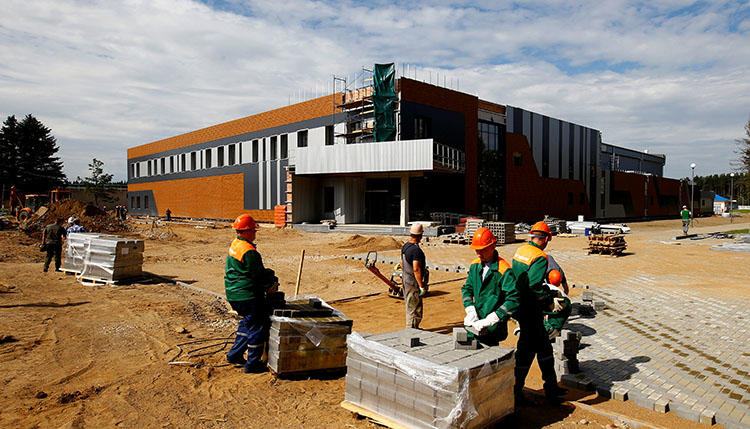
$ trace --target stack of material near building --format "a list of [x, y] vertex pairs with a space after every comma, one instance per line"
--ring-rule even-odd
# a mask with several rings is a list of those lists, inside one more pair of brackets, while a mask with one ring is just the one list
[[484, 226], [484, 220], [479, 218], [466, 218], [466, 224], [464, 232], [464, 237], [470, 240], [474, 234], [477, 229]]
[[408, 328], [404, 330], [375, 335], [353, 333], [349, 335], [345, 400], [341, 406], [381, 422], [392, 422], [410, 427], [424, 428], [445, 427], [484, 427], [492, 425], [513, 412], [514, 350], [498, 346], [489, 347], [461, 338]]
[[142, 272], [144, 244], [142, 240], [126, 238], [116, 235], [92, 233], [72, 233], [68, 235], [64, 261], [62, 269], [68, 272], [73, 272], [82, 279], [112, 283], [141, 276]]
[[307, 296], [303, 298], [294, 298], [272, 304], [275, 308], [271, 317], [271, 325], [268, 346], [268, 366], [275, 373], [280, 376], [323, 371], [339, 370], [346, 367], [346, 338], [352, 328], [352, 320], [314, 296]]
[[555, 359], [555, 368], [558, 379], [562, 379], [566, 375], [575, 374], [580, 372], [577, 356], [580, 343], [582, 337], [580, 332], [568, 330], [563, 330], [560, 336], [556, 338], [553, 343], [553, 355]]
[[499, 245], [507, 244], [512, 243], [516, 241], [515, 230], [515, 224], [508, 222], [484, 222], [484, 226], [488, 228], [496, 237]]
[[594, 234], [589, 236], [588, 242], [589, 244], [589, 253], [610, 254], [608, 255], [618, 256], [622, 254], [626, 248], [626, 243], [624, 237], [621, 235]]

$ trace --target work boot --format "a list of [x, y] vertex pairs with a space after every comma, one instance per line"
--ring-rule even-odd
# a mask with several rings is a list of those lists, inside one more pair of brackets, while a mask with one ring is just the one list
[[260, 361], [256, 361], [256, 362], [249, 363], [245, 365], [244, 369], [244, 373], [262, 373], [267, 371], [268, 370], [265, 362]]
[[522, 393], [514, 393], [514, 397], [515, 405], [516, 408], [521, 408], [534, 406], [534, 402], [529, 399]]
[[558, 386], [555, 386], [548, 389], [545, 389], [545, 395], [550, 396], [555, 396], [559, 397], [564, 396], [568, 393], [568, 389], [563, 388]]
[[552, 396], [545, 394], [545, 401], [547, 405], [549, 405], [556, 406], [561, 404], [563, 400], [560, 397], [552, 395]]
[[226, 359], [229, 364], [240, 365], [244, 365], [247, 363], [246, 359], [242, 357], [229, 359], [231, 358], [227, 357], [227, 359]]

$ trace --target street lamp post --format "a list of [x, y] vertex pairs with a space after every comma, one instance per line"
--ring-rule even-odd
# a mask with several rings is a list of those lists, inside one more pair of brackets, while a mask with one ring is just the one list
[[730, 223], [733, 223], [732, 208], [733, 210], [733, 181], [734, 173], [730, 173], [730, 192], [729, 209]]
[[693, 198], [694, 192], [694, 171], [696, 166], [695, 162], [690, 164], [691, 170], [691, 196], [690, 200], [691, 222], [691, 228], [694, 227], [694, 222], [693, 220], [695, 215], [694, 213], [694, 209], [693, 205], [694, 197]]

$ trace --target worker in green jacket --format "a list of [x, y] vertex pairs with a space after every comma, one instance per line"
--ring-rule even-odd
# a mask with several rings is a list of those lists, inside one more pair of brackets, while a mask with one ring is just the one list
[[[461, 290], [462, 294], [462, 300], [466, 314], [463, 325], [472, 327], [478, 334], [478, 340], [483, 343], [492, 346], [496, 345], [507, 337], [507, 321], [509, 317], [513, 316], [519, 305], [519, 295], [516, 285], [516, 278], [508, 263], [499, 256], [496, 250], [496, 239], [490, 230], [486, 228], [478, 228], [473, 237], [470, 247], [475, 250], [479, 257], [472, 262], [467, 279]], [[474, 339], [474, 334], [469, 331], [468, 336]]]
[[519, 323], [520, 332], [517, 345], [514, 394], [517, 405], [523, 406], [529, 403], [522, 393], [525, 381], [535, 356], [541, 370], [545, 395], [549, 403], [559, 403], [559, 397], [568, 391], [558, 387], [554, 364], [553, 352], [548, 334], [544, 324], [544, 312], [560, 312], [565, 301], [554, 296], [545, 284], [548, 263], [548, 259], [544, 250], [551, 239], [551, 231], [545, 221], [539, 221], [530, 230], [530, 241], [519, 248], [513, 256], [512, 268], [517, 278], [517, 285], [521, 298], [521, 304], [516, 318]]
[[[230, 305], [242, 318], [238, 326], [235, 342], [227, 354], [227, 362], [244, 366], [244, 373], [254, 373], [266, 371], [266, 366], [261, 360], [270, 324], [270, 309], [266, 303], [266, 294], [274, 292], [279, 284], [273, 270], [264, 268], [261, 256], [254, 244], [258, 227], [250, 215], [242, 214], [234, 222], [233, 227], [237, 234], [229, 249], [225, 267], [225, 293]], [[243, 356], [247, 349], [247, 359]]]

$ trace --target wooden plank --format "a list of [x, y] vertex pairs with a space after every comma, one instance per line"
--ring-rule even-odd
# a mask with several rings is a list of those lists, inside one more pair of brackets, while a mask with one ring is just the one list
[[373, 411], [361, 407], [346, 401], [342, 401], [340, 405], [344, 408], [353, 413], [367, 418], [380, 425], [395, 429], [409, 429], [409, 427], [394, 421]]

